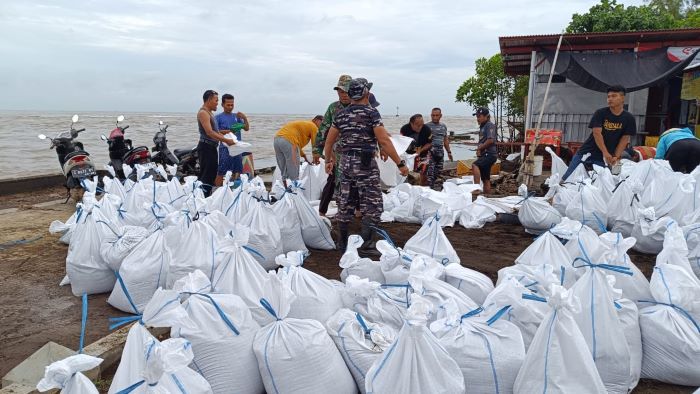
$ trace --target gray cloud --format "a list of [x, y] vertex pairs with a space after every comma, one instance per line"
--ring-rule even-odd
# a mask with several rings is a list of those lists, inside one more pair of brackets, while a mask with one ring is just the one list
[[239, 109], [251, 112], [286, 113], [320, 113], [335, 96], [331, 89], [340, 73], [363, 76], [375, 82], [374, 91], [382, 103], [382, 111], [392, 114], [399, 105], [403, 113], [420, 112], [439, 104], [450, 115], [472, 112], [454, 101], [455, 88], [473, 73], [474, 59], [498, 52], [498, 36], [557, 33], [564, 28], [573, 12], [584, 12], [596, 2], [583, 0], [557, 1], [496, 0], [486, 3], [429, 0], [387, 1], [261, 1], [236, 4], [231, 2], [143, 1], [100, 2], [96, 1], [34, 1], [4, 0], [0, 6], [0, 49], [5, 57], [0, 67], [0, 108], [41, 110], [192, 111], [198, 107], [202, 91], [208, 88], [235, 93]]

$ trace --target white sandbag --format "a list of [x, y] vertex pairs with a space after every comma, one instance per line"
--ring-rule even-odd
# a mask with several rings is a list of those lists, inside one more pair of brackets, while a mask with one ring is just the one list
[[283, 267], [277, 272], [280, 278], [291, 290], [296, 296], [287, 315], [291, 318], [304, 319], [313, 319], [323, 323], [339, 309], [344, 305], [337, 290], [329, 280], [307, 269], [302, 267], [305, 256], [303, 252], [290, 252], [285, 255], [281, 255], [276, 258], [277, 264]]
[[568, 167], [564, 161], [553, 151], [551, 147], [545, 146], [545, 151], [550, 154], [552, 163], [551, 168], [551, 172], [552, 176], [558, 175], [558, 179], [562, 179], [563, 175], [567, 172]]
[[[541, 235], [515, 259], [515, 264], [520, 264], [534, 266], [538, 266], [542, 264], [548, 264], [560, 271], [567, 268], [573, 260], [567, 249], [551, 231], [547, 231]], [[571, 275], [565, 275], [567, 279]], [[574, 271], [572, 268], [568, 271]]]
[[408, 394], [419, 393], [465, 393], [465, 381], [459, 366], [426, 326], [431, 305], [429, 301], [414, 294], [411, 299], [411, 304], [406, 321], [393, 344], [372, 366], [366, 374], [366, 380], [365, 389], [367, 393], [404, 393]]
[[275, 214], [270, 204], [260, 201], [254, 201], [248, 208], [248, 210], [239, 223], [248, 227], [250, 231], [249, 246], [260, 253], [254, 256], [264, 269], [274, 269], [277, 265], [274, 261], [276, 256], [282, 253], [283, 248], [280, 231]]
[[223, 214], [236, 197], [236, 193], [232, 189], [233, 183], [231, 180], [232, 172], [227, 170], [223, 180], [222, 186], [217, 188], [210, 196], [205, 199], [208, 211], [221, 211]]
[[629, 392], [637, 386], [641, 375], [642, 361], [642, 343], [638, 309], [636, 304], [630, 300], [622, 298], [616, 300], [615, 305], [621, 323], [623, 327], [625, 337], [630, 353], [630, 368], [628, 386]]
[[261, 299], [261, 304], [265, 306], [273, 321], [261, 328], [255, 336], [253, 347], [265, 388], [268, 393], [317, 393], [326, 392], [331, 386], [334, 393], [357, 393], [355, 382], [338, 350], [329, 336], [324, 326], [316, 320], [288, 318], [295, 296], [289, 289], [282, 286], [273, 299]]
[[465, 385], [471, 393], [511, 393], [515, 379], [525, 357], [525, 349], [519, 327], [499, 317], [504, 316], [509, 307], [505, 307], [491, 317], [482, 313], [482, 308], [462, 314], [455, 310], [448, 313], [447, 317], [431, 324], [430, 328], [441, 344], [458, 364], [463, 374]]
[[[564, 217], [566, 214], [566, 210], [569, 205], [578, 193], [579, 185], [564, 184], [560, 186], [561, 185], [552, 185], [550, 180], [550, 190], [552, 193], [551, 197], [552, 199], [552, 206]], [[550, 196], [549, 191], [547, 196]]]
[[394, 341], [396, 337], [396, 331], [392, 328], [381, 323], [376, 323], [364, 318], [360, 314], [347, 309], [339, 309], [326, 323], [327, 331], [337, 347], [353, 377], [361, 393], [365, 393], [365, 376], [372, 365]]
[[479, 272], [460, 265], [456, 263], [451, 263], [444, 266], [444, 280], [449, 284], [453, 286], [462, 292], [479, 305], [483, 304], [484, 301], [490, 292], [494, 290], [494, 285], [489, 277]]
[[84, 293], [91, 294], [105, 293], [111, 290], [115, 282], [115, 276], [107, 263], [100, 254], [101, 243], [106, 234], [111, 233], [110, 224], [96, 207], [94, 203], [78, 203], [78, 213], [66, 259], [66, 272], [70, 281], [72, 293], [76, 296], [80, 296]]
[[52, 363], [45, 368], [44, 376], [38, 383], [36, 387], [37, 391], [44, 392], [53, 389], [60, 389], [60, 394], [98, 394], [98, 390], [89, 378], [82, 374], [81, 372], [90, 370], [97, 367], [103, 360], [99, 358], [84, 354], [77, 354]]
[[553, 284], [547, 302], [551, 309], [537, 330], [514, 384], [514, 393], [541, 393], [550, 391], [560, 393], [605, 393], [606, 389], [599, 375], [587, 344], [573, 316], [580, 310], [580, 302], [570, 291]]
[[381, 322], [390, 326], [398, 331], [403, 325], [407, 309], [410, 304], [410, 296], [413, 291], [409, 284], [401, 285], [385, 285], [375, 286], [376, 282], [367, 282], [366, 279], [361, 279], [352, 275], [347, 278], [346, 285], [346, 293], [352, 294], [354, 299], [351, 302], [343, 301], [349, 306], [364, 317], [372, 321]]
[[269, 277], [267, 273], [253, 257], [256, 252], [247, 246], [249, 230], [241, 225], [236, 225], [232, 234], [220, 240], [218, 249], [215, 256], [214, 273], [212, 282], [213, 292], [218, 293], [235, 294], [242, 298], [257, 320], [268, 315], [259, 304], [259, 300], [264, 293], [263, 289]]
[[[656, 260], [656, 264], [672, 264], [681, 267], [693, 275], [693, 270], [689, 258], [689, 251], [687, 242], [683, 230], [678, 224], [677, 222], [670, 222], [666, 227], [666, 231], [664, 232], [663, 249], [658, 254]], [[700, 280], [698, 282], [700, 285]]]
[[637, 241], [633, 249], [643, 253], [652, 254], [658, 254], [663, 248], [664, 235], [668, 226], [676, 221], [669, 217], [660, 217], [658, 219], [653, 207], [638, 210], [638, 217], [631, 234]]
[[700, 279], [700, 222], [683, 227], [684, 232], [688, 248], [688, 259], [691, 265], [692, 269], [696, 276]]
[[[120, 363], [113, 378], [108, 393], [115, 394], [131, 388], [133, 393], [169, 392], [212, 393], [210, 385], [201, 375], [188, 367], [193, 358], [192, 350], [188, 341], [180, 338], [169, 339], [161, 343], [145, 327], [186, 327], [190, 329], [196, 329], [195, 323], [190, 319], [179, 301], [179, 295], [176, 291], [159, 289], [145, 308], [143, 315], [133, 317], [140, 320], [130, 328], [124, 348], [121, 355]], [[123, 323], [135, 320], [127, 318], [118, 319]]]
[[[552, 284], [555, 284], [569, 288], [576, 282], [572, 279], [567, 280], [567, 278], [572, 278], [572, 275], [566, 275], [566, 270], [561, 267], [556, 268], [549, 264], [532, 265], [520, 264], [516, 264], [502, 268], [498, 272], [497, 286], [510, 278], [514, 279], [523, 285], [529, 291], [542, 297], [546, 297], [550, 294], [548, 292]], [[572, 272], [570, 267], [569, 272]]]
[[586, 263], [586, 271], [571, 289], [572, 296], [578, 298], [581, 302], [581, 308], [572, 314], [589, 348], [601, 379], [608, 393], [627, 393], [630, 376], [630, 351], [626, 341], [621, 341], [619, 335], [624, 329], [614, 304], [615, 298], [614, 291], [606, 276], [608, 270], [622, 273], [631, 274], [631, 270], [626, 267], [601, 265]]
[[302, 193], [307, 200], [310, 201], [319, 200], [322, 192], [327, 182], [328, 176], [325, 172], [325, 160], [321, 158], [318, 164], [312, 164], [305, 162], [301, 164], [299, 179], [303, 181], [304, 187]]
[[300, 194], [304, 185], [298, 181], [293, 181], [289, 188], [291, 194], [288, 196], [295, 206], [299, 218], [302, 235], [305, 244], [310, 248], [322, 250], [331, 250], [335, 249], [335, 244], [330, 233], [330, 224], [325, 221], [319, 216], [318, 212], [311, 207], [308, 200]]
[[627, 267], [632, 273], [632, 275], [628, 275], [614, 271], [608, 272], [607, 275], [613, 275], [616, 279], [615, 287], [621, 289], [623, 297], [632, 301], [647, 300], [651, 298], [651, 293], [649, 287], [649, 282], [644, 275], [639, 269], [631, 260], [627, 252], [637, 242], [633, 237], [625, 238], [619, 233], [608, 232], [600, 235], [600, 240], [605, 244], [608, 249], [599, 260], [606, 264]]
[[522, 225], [528, 233], [535, 234], [539, 234], [550, 229], [561, 221], [561, 216], [558, 211], [549, 204], [546, 200], [535, 197], [528, 197], [522, 204], [518, 212], [518, 217]]
[[404, 247], [407, 251], [423, 254], [432, 258], [443, 264], [452, 263], [460, 264], [460, 259], [447, 237], [444, 233], [442, 228], [439, 223], [440, 218], [438, 214], [431, 219], [426, 221], [421, 227], [416, 234], [407, 241]]
[[163, 230], [156, 230], [134, 248], [124, 259], [116, 273], [117, 281], [107, 301], [111, 305], [124, 312], [138, 314], [142, 312], [144, 308], [158, 288], [165, 286], [172, 257], [170, 250], [166, 245]]
[[523, 294], [534, 295], [522, 284], [514, 278], [508, 278], [498, 284], [494, 290], [487, 297], [483, 304], [486, 314], [490, 316], [507, 306], [511, 307], [508, 311], [508, 321], [516, 325], [520, 330], [523, 338], [523, 342], [526, 350], [528, 349], [543, 318], [548, 314], [550, 309], [547, 304], [523, 298]]
[[243, 141], [239, 141], [234, 133], [227, 133], [223, 134], [224, 138], [230, 139], [234, 141], [234, 144], [227, 146], [228, 150], [230, 156], [237, 156], [242, 154], [246, 152], [251, 152], [253, 145], [249, 142]]
[[[375, 158], [380, 172], [380, 179], [383, 184], [388, 187], [393, 187], [404, 182], [406, 177], [402, 176], [395, 163], [391, 160], [387, 160], [385, 161], [380, 158]], [[400, 157], [408, 162], [408, 156], [415, 157], [415, 155], [410, 155], [405, 152], [413, 141], [412, 138], [401, 135], [390, 135], [391, 140], [393, 145]], [[411, 165], [409, 168], [413, 168]]]
[[290, 197], [292, 196], [284, 187], [281, 182], [276, 182], [273, 188], [273, 192], [277, 192], [277, 201], [271, 206], [274, 212], [278, 223], [281, 236], [282, 246], [283, 253], [300, 250], [304, 251], [308, 251], [302, 235], [301, 224], [296, 206]]
[[[420, 255], [415, 257], [411, 267], [411, 274], [409, 277], [409, 283], [414, 291], [432, 304], [431, 311], [435, 313], [428, 316], [430, 322], [442, 318], [442, 314], [445, 310], [445, 306], [449, 303], [455, 303], [458, 311], [469, 311], [480, 307], [477, 303], [459, 290], [453, 286], [435, 277], [435, 273], [430, 272], [433, 268], [423, 269], [425, 261], [425, 257]], [[433, 259], [432, 263], [439, 266]], [[442, 267], [437, 268], [439, 271]]]
[[75, 225], [77, 218], [77, 210], [67, 219], [65, 223], [58, 220], [55, 220], [50, 223], [49, 230], [50, 234], [61, 234], [59, 241], [69, 246], [72, 235], [73, 229]]
[[640, 196], [643, 190], [643, 185], [639, 182], [627, 179], [620, 182], [614, 191], [608, 203], [608, 220], [607, 224], [611, 232], [622, 233], [626, 238], [630, 236], [638, 217], [638, 211], [641, 207]]
[[572, 200], [566, 209], [566, 216], [581, 223], [590, 227], [599, 234], [605, 232], [607, 221], [607, 204], [600, 196], [600, 189], [587, 182], [581, 186], [578, 194]]
[[410, 266], [412, 259], [412, 253], [408, 253], [395, 245], [387, 235], [386, 239], [377, 241], [376, 246], [377, 250], [381, 253], [380, 260], [380, 265], [385, 281], [379, 283], [394, 284], [406, 284], [410, 273]]
[[594, 175], [593, 178], [592, 183], [597, 187], [600, 199], [607, 203], [610, 199], [615, 188], [615, 183], [614, 178], [610, 170], [606, 167], [602, 167], [595, 164], [594, 163], [593, 168]]
[[218, 237], [214, 229], [202, 220], [194, 220], [176, 242], [175, 244], [168, 242], [167, 246], [171, 251], [171, 260], [169, 270], [167, 276], [167, 287], [171, 288], [174, 282], [191, 272], [198, 269], [205, 273], [208, 277], [212, 278], [216, 249], [217, 251]]
[[207, 277], [199, 270], [182, 278], [174, 284], [174, 290], [190, 295], [182, 304], [191, 320], [196, 323], [196, 330], [185, 327], [171, 329], [171, 336], [187, 339], [192, 345], [194, 356], [192, 365], [210, 384], [214, 393], [227, 393], [231, 392], [256, 394], [265, 392], [252, 345], [255, 333], [261, 328], [252, 317], [245, 302], [238, 296], [230, 294], [207, 294], [211, 286]]
[[356, 250], [362, 245], [364, 241], [359, 235], [353, 234], [348, 237], [346, 251], [341, 257], [339, 265], [342, 269], [340, 277], [344, 283], [349, 275], [354, 275], [360, 278], [366, 278], [373, 282], [385, 283], [385, 278], [379, 262], [375, 262], [368, 258], [361, 258]]
[[205, 215], [199, 219], [204, 223], [208, 224], [216, 233], [219, 238], [224, 237], [232, 231], [234, 227], [234, 223], [225, 214], [220, 211], [212, 211]]
[[126, 225], [120, 228], [114, 228], [114, 225], [109, 227], [116, 232], [113, 234], [107, 234], [102, 241], [100, 252], [101, 256], [113, 271], [118, 271], [123, 261], [139, 243], [148, 237], [151, 232], [142, 227]]
[[[464, 228], [469, 229], [482, 228], [486, 223], [496, 221], [496, 212], [491, 206], [474, 203], [469, 205], [459, 213], [459, 222]], [[479, 196], [480, 199], [483, 196]]]
[[700, 359], [700, 308], [698, 304], [700, 289], [696, 278], [681, 267], [669, 264], [657, 264], [652, 275], [650, 283], [654, 300], [649, 300], [648, 307], [639, 310], [639, 319], [642, 336], [643, 357], [642, 366], [642, 377], [673, 384], [696, 386], [700, 386], [700, 369], [694, 367]]

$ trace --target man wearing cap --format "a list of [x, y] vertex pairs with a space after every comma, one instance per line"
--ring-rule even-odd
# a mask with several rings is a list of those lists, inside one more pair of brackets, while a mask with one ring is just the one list
[[[320, 158], [323, 154], [324, 147], [328, 131], [337, 113], [350, 105], [350, 99], [347, 93], [349, 84], [352, 79], [349, 75], [341, 75], [336, 86], [333, 88], [336, 92], [338, 96], [338, 100], [330, 104], [326, 111], [316, 136], [316, 143], [313, 148], [313, 164], [318, 164]], [[333, 170], [328, 176], [327, 182], [321, 194], [319, 206], [319, 214], [325, 216], [330, 202], [332, 199], [336, 189], [336, 175], [337, 170]], [[337, 163], [340, 158], [336, 158]]]
[[578, 150], [572, 159], [566, 172], [562, 177], [562, 181], [567, 179], [572, 172], [582, 163], [583, 155], [590, 153], [590, 157], [586, 160], [586, 164], [594, 164], [604, 167], [608, 165], [613, 166], [621, 157], [622, 153], [629, 143], [631, 136], [636, 134], [636, 122], [634, 116], [624, 110], [625, 88], [618, 85], [607, 88], [607, 102], [608, 106], [597, 110], [592, 117], [588, 127], [592, 129], [592, 133]]
[[497, 150], [496, 146], [497, 134], [496, 126], [491, 122], [488, 108], [484, 107], [479, 107], [473, 115], [475, 116], [479, 125], [479, 142], [476, 153], [478, 158], [472, 165], [472, 169], [474, 184], [479, 184], [480, 181], [483, 182], [483, 192], [487, 194], [491, 194], [491, 185], [490, 178], [491, 168], [497, 159]]
[[352, 103], [337, 114], [328, 133], [324, 148], [324, 154], [327, 159], [325, 172], [330, 173], [335, 165], [332, 154], [335, 142], [340, 141], [337, 148], [341, 154], [339, 166], [341, 175], [338, 213], [336, 217], [339, 225], [338, 248], [344, 252], [347, 244], [349, 222], [356, 207], [350, 201], [353, 191], [358, 190], [362, 220], [361, 236], [365, 241], [359, 249], [368, 252], [372, 252], [374, 231], [372, 227], [379, 224], [383, 206], [378, 167], [375, 160], [377, 152], [377, 144], [381, 144], [383, 152], [396, 163], [402, 175], [408, 175], [408, 169], [394, 148], [387, 131], [383, 126], [379, 112], [369, 104], [369, 94], [372, 84], [362, 77], [351, 80], [348, 91]]
[[203, 95], [203, 103], [197, 114], [197, 119], [199, 135], [199, 142], [197, 148], [199, 155], [199, 171], [198, 178], [202, 185], [205, 196], [209, 196], [211, 194], [215, 180], [218, 166], [218, 154], [217, 147], [220, 142], [229, 145], [236, 144], [233, 140], [225, 138], [219, 131], [213, 112], [216, 111], [219, 102], [218, 93], [213, 90], [206, 90]]

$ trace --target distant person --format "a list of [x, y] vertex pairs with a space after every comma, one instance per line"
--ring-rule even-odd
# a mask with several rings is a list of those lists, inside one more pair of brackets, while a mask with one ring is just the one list
[[[234, 96], [226, 92], [221, 99], [223, 111], [215, 116], [218, 128], [222, 134], [233, 132], [236, 136], [237, 140], [241, 141], [241, 130], [249, 131], [250, 126], [246, 115], [241, 112], [233, 113], [234, 105]], [[219, 143], [219, 161], [217, 175], [215, 182], [215, 186], [221, 186], [223, 182], [223, 178], [227, 171], [232, 171], [232, 181], [238, 178], [243, 169], [242, 158], [243, 155], [230, 156], [227, 144]]]
[[436, 179], [439, 177], [443, 169], [445, 151], [446, 151], [451, 162], [453, 159], [449, 144], [448, 132], [445, 124], [440, 122], [442, 116], [441, 109], [436, 107], [431, 110], [431, 121], [426, 124], [431, 130], [432, 136], [432, 148], [431, 159], [427, 174], [428, 187], [434, 188]]
[[491, 193], [491, 186], [490, 177], [491, 169], [497, 160], [497, 148], [496, 144], [497, 138], [497, 131], [496, 127], [490, 120], [490, 114], [488, 108], [484, 107], [479, 107], [473, 115], [476, 116], [477, 123], [479, 124], [479, 140], [476, 152], [477, 158], [472, 165], [473, 182], [476, 184], [483, 183], [483, 191], [486, 195]]
[[599, 109], [593, 114], [588, 127], [592, 129], [592, 133], [574, 155], [562, 180], [566, 180], [582, 161], [582, 156], [587, 153], [591, 154], [586, 163], [598, 165], [604, 167], [614, 165], [620, 160], [622, 153], [629, 143], [631, 136], [636, 135], [636, 122], [633, 115], [624, 110], [625, 88], [618, 85], [607, 88], [607, 107]]
[[430, 156], [432, 149], [432, 133], [430, 128], [424, 124], [423, 116], [420, 114], [415, 114], [410, 117], [409, 123], [401, 127], [400, 132], [403, 136], [412, 138], [414, 141], [409, 147], [406, 152], [410, 154], [417, 154], [415, 161], [414, 170], [420, 173], [420, 185], [427, 185], [427, 169], [430, 162]]
[[673, 171], [685, 173], [691, 173], [700, 163], [700, 140], [695, 136], [690, 128], [673, 128], [662, 133], [656, 148], [656, 154], [655, 159], [668, 160]]
[[313, 147], [319, 126], [323, 120], [323, 116], [317, 115], [310, 121], [304, 120], [300, 120], [289, 122], [282, 127], [276, 134], [274, 140], [274, 147], [277, 164], [285, 184], [287, 179], [294, 180], [298, 180], [300, 163], [300, 156], [308, 161], [303, 149], [310, 141]]
[[218, 131], [218, 127], [213, 113], [217, 108], [219, 100], [217, 92], [212, 90], [206, 90], [203, 95], [203, 104], [197, 113], [197, 117], [199, 136], [199, 142], [197, 147], [199, 158], [199, 163], [200, 169], [198, 178], [203, 184], [203, 190], [206, 197], [211, 194], [217, 173], [218, 163], [218, 156], [217, 147], [220, 142], [230, 145], [236, 144], [234, 141], [226, 138]]
[[[323, 155], [323, 151], [327, 134], [336, 115], [350, 104], [350, 99], [347, 93], [352, 78], [348, 75], [340, 75], [337, 85], [333, 89], [337, 92], [338, 100], [329, 105], [326, 111], [318, 131], [313, 149], [313, 163], [318, 164]], [[327, 182], [322, 191], [319, 204], [319, 214], [325, 216], [327, 212], [330, 201], [332, 200], [336, 190], [336, 186], [337, 167], [328, 175]], [[335, 163], [339, 162], [339, 158], [335, 157]]]

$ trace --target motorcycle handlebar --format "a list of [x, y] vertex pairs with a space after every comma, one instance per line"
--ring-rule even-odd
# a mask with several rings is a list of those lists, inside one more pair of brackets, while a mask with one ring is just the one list
[[163, 130], [163, 131], [167, 131], [168, 125], [167, 126], [166, 124]]
[[129, 128], [129, 125], [126, 125], [126, 126], [122, 128], [122, 132]]
[[83, 129], [76, 130], [76, 133], [79, 133], [85, 131], [85, 128], [81, 128]]

